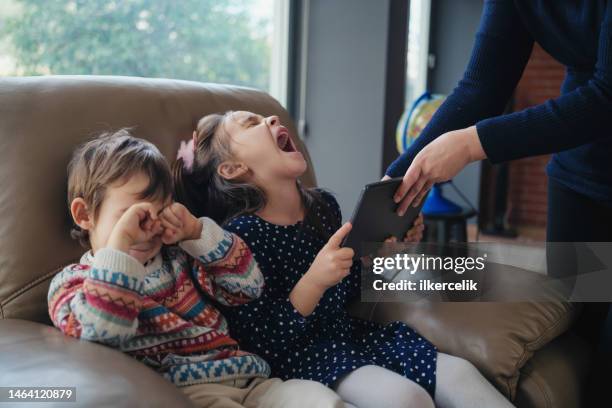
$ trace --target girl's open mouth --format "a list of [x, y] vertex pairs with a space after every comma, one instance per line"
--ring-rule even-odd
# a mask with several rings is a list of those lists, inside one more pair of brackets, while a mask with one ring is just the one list
[[281, 127], [277, 135], [277, 144], [280, 149], [284, 152], [290, 153], [292, 152], [296, 152], [296, 149], [288, 133], [287, 129]]

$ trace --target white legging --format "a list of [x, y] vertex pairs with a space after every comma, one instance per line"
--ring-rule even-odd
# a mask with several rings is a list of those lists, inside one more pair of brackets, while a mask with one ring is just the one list
[[[347, 375], [335, 384], [334, 389], [345, 402], [347, 408], [383, 408], [387, 407], [400, 408], [434, 408], [434, 403], [429, 394], [418, 384], [394, 372], [378, 366], [369, 365], [360, 368]], [[441, 408], [471, 408], [475, 407], [502, 408], [510, 408], [514, 406], [486, 380], [474, 366], [467, 360], [442, 353], [437, 353], [435, 400], [435, 406]]]

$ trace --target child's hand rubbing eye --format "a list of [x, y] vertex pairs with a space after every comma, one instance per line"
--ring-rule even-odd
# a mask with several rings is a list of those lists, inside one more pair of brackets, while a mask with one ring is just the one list
[[163, 228], [162, 241], [164, 244], [169, 245], [185, 240], [198, 239], [201, 235], [202, 225], [201, 221], [194, 217], [186, 207], [179, 203], [175, 202], [164, 208], [159, 215], [160, 220]]

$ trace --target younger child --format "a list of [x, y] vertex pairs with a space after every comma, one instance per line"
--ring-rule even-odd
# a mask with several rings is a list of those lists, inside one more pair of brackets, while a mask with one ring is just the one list
[[[271, 365], [273, 373], [284, 379], [299, 378], [315, 380], [332, 387], [348, 405], [360, 407], [433, 407], [433, 399], [439, 407], [511, 407], [510, 403], [467, 361], [437, 351], [431, 343], [402, 322], [394, 322], [386, 326], [349, 317], [347, 310], [348, 303], [360, 294], [359, 268], [352, 268], [353, 250], [339, 247], [351, 224], [341, 225], [340, 209], [333, 196], [321, 190], [303, 188], [297, 180], [306, 170], [306, 162], [291, 140], [289, 133], [276, 116], [267, 117], [242, 111], [203, 117], [198, 124], [191, 147], [182, 149], [173, 170], [178, 199], [195, 213], [210, 213], [229, 230], [242, 237], [250, 247], [266, 279], [266, 287], [260, 299], [227, 312], [232, 332], [242, 345], [262, 355]], [[412, 238], [419, 235], [422, 227], [417, 226], [409, 233]]]
[[278, 379], [267, 379], [270, 372], [268, 364], [259, 356], [239, 349], [235, 340], [229, 336], [226, 320], [215, 305], [238, 306], [260, 297], [264, 281], [248, 247], [239, 237], [222, 229], [209, 218], [195, 218], [183, 205], [172, 202], [172, 178], [168, 164], [156, 147], [121, 130], [113, 134], [106, 134], [83, 145], [75, 152], [69, 166], [68, 201], [75, 226], [73, 233], [89, 250], [81, 257], [80, 262], [66, 267], [51, 282], [48, 298], [49, 313], [55, 326], [67, 335], [108, 345], [132, 356], [156, 370], [186, 393], [198, 406], [247, 407], [323, 406], [340, 408], [341, 402], [337, 396], [314, 382], [283, 382]]

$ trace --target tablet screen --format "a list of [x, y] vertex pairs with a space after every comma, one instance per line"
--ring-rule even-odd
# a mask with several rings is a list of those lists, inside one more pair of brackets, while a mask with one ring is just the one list
[[393, 197], [403, 178], [395, 178], [366, 185], [362, 191], [356, 207], [351, 218], [352, 228], [341, 246], [353, 248], [357, 259], [361, 256], [363, 243], [381, 242], [393, 235], [400, 241], [412, 226], [422, 207], [424, 200], [416, 207], [410, 206], [401, 218], [396, 212], [398, 205], [393, 201]]

